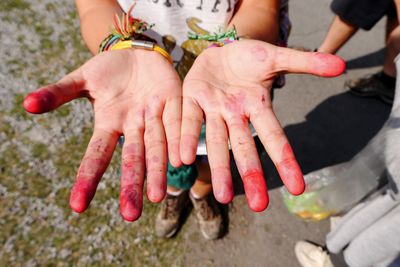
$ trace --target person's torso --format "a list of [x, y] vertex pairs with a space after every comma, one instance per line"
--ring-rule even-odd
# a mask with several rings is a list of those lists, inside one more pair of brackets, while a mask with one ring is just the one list
[[177, 66], [178, 72], [182, 72], [181, 77], [185, 75], [189, 65], [194, 58], [205, 48], [210, 44], [204, 41], [188, 40], [188, 32], [192, 32], [198, 34], [210, 34], [224, 29], [228, 24], [232, 17], [235, 6], [238, 0], [135, 0], [119, 0], [118, 2], [126, 13], [132, 5], [136, 3], [131, 15], [135, 18], [143, 20], [150, 24], [154, 24], [151, 30], [146, 32], [147, 35], [153, 38], [171, 54]]

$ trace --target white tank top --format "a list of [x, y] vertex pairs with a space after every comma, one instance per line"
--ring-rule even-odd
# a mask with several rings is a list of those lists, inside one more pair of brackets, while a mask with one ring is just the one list
[[121, 7], [126, 13], [135, 2], [136, 4], [132, 11], [131, 15], [135, 18], [143, 20], [150, 24], [154, 24], [152, 30], [146, 32], [147, 35], [155, 39], [161, 45], [170, 52], [176, 63], [182, 59], [184, 52], [182, 48], [191, 53], [198, 55], [207, 43], [202, 45], [195, 41], [189, 40], [187, 36], [189, 31], [199, 34], [213, 33], [225, 28], [228, 24], [233, 15], [234, 8], [238, 0], [135, 0], [118, 0]]

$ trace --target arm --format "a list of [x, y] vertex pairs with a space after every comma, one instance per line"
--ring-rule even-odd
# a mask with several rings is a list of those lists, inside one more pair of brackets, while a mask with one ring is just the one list
[[[125, 139], [122, 154], [120, 193], [120, 213], [125, 220], [134, 221], [141, 215], [142, 208], [144, 177], [146, 176], [148, 200], [158, 202], [163, 199], [166, 191], [167, 152], [171, 163], [178, 168], [181, 164], [179, 154], [179, 148], [181, 113], [181, 82], [173, 66], [159, 53], [142, 49], [123, 49], [96, 54], [83, 65], [57, 82], [40, 88], [26, 97], [23, 104], [28, 112], [37, 114], [51, 111], [68, 102], [81, 97], [87, 97], [92, 102], [94, 113], [94, 127], [93, 134], [81, 163], [70, 197], [70, 207], [77, 212], [82, 212], [88, 208], [100, 181], [109, 164], [120, 135], [124, 135]], [[76, 0], [81, 20], [82, 34], [90, 50], [95, 54], [101, 41], [107, 36], [115, 13], [121, 11], [114, 0]]]
[[394, 0], [396, 7], [397, 12], [397, 16], [400, 23], [400, 0]]
[[183, 86], [182, 122], [181, 129], [181, 160], [186, 164], [194, 163], [196, 157], [195, 153], [203, 119], [205, 116], [207, 153], [212, 177], [214, 195], [219, 202], [228, 203], [234, 196], [230, 164], [229, 141], [239, 173], [242, 178], [247, 201], [250, 208], [255, 211], [263, 211], [269, 203], [267, 187], [258, 153], [247, 122], [251, 122], [289, 192], [295, 195], [301, 194], [305, 188], [302, 172], [287, 138], [278, 120], [273, 111], [270, 96], [270, 90], [277, 74], [286, 72], [305, 73], [329, 77], [337, 76], [344, 71], [344, 61], [334, 56], [315, 53], [304, 53], [271, 45], [266, 42], [275, 43], [278, 36], [279, 0], [242, 0], [229, 26], [235, 25], [239, 36], [247, 36], [251, 40], [240, 40], [224, 46], [207, 49], [199, 55], [185, 78]]
[[239, 36], [244, 36], [247, 38], [265, 41], [270, 43], [275, 44], [279, 33], [279, 6], [280, 8], [279, 0], [241, 0], [234, 15], [229, 24], [229, 27], [235, 26]]
[[97, 54], [100, 43], [106, 38], [110, 31], [110, 29], [113, 24], [113, 18], [116, 13], [121, 14], [122, 11], [116, 0], [76, 0], [76, 4], [78, 11], [80, 19], [82, 36], [89, 49], [93, 54]]

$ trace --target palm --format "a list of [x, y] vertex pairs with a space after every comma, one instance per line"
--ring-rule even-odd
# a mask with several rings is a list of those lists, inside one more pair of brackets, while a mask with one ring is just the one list
[[26, 110], [33, 113], [40, 113], [50, 111], [67, 102], [79, 97], [85, 96], [89, 98], [93, 104], [95, 115], [95, 129], [78, 172], [77, 180], [72, 190], [70, 202], [72, 208], [78, 212], [85, 211], [93, 197], [99, 182], [108, 165], [120, 134], [126, 136], [122, 154], [121, 195], [120, 194], [121, 213], [125, 220], [135, 220], [140, 216], [142, 208], [142, 192], [145, 173], [147, 177], [147, 194], [149, 199], [156, 202], [160, 201], [164, 197], [166, 186], [166, 167], [167, 157], [166, 138], [168, 142], [168, 152], [172, 164], [180, 166], [179, 145], [181, 106], [181, 83], [173, 67], [158, 53], [141, 50], [124, 50], [104, 53], [97, 55], [81, 67], [55, 84], [40, 89], [27, 97], [24, 103]]
[[301, 194], [305, 188], [301, 170], [280, 124], [273, 112], [270, 97], [270, 90], [275, 76], [282, 71], [297, 72], [303, 72], [326, 76], [332, 76], [340, 74], [343, 69], [343, 62], [337, 57], [318, 54], [311, 54], [306, 62], [303, 54], [286, 49], [280, 48], [258, 41], [247, 40], [238, 42], [219, 48], [208, 49], [198, 57], [185, 79], [183, 90], [183, 115], [181, 147], [186, 146], [186, 150], [181, 149], [182, 162], [189, 164], [194, 160], [194, 153], [203, 118], [203, 112], [206, 123], [206, 134], [207, 150], [212, 174], [214, 193], [219, 201], [225, 203], [231, 201], [233, 194], [229, 162], [228, 138], [229, 139], [238, 169], [242, 177], [248, 203], [251, 208], [256, 211], [264, 210], [268, 204], [267, 190], [261, 165], [248, 123], [252, 123], [269, 155], [273, 161], [284, 183], [293, 194]]

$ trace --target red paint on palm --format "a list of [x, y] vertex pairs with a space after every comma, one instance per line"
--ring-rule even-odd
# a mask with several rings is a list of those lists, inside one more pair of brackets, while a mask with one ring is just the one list
[[292, 149], [289, 143], [284, 145], [282, 152], [282, 156], [283, 160], [276, 165], [277, 169], [280, 176], [283, 182], [287, 188], [290, 193], [294, 195], [299, 195], [303, 193], [305, 189], [305, 184], [303, 175], [300, 167], [296, 160]]
[[313, 66], [315, 70], [315, 74], [320, 76], [327, 77], [335, 77], [341, 75], [345, 70], [346, 69], [346, 65], [345, 61], [341, 58], [337, 56], [329, 54], [316, 52], [314, 55], [313, 62]]
[[26, 111], [35, 114], [39, 114], [47, 112], [55, 108], [57, 103], [57, 101], [56, 97], [53, 93], [48, 90], [44, 89], [38, 91], [30, 93], [25, 99], [23, 103], [23, 105]]
[[255, 170], [250, 170], [244, 173], [242, 177], [244, 187], [247, 201], [248, 205], [252, 210], [256, 212], [260, 212], [266, 209], [268, 205], [269, 201], [266, 183], [264, 177], [263, 173], [261, 169], [253, 169]]
[[97, 183], [93, 180], [81, 177], [78, 177], [78, 178], [71, 191], [70, 198], [70, 207], [76, 212], [81, 213], [85, 211], [89, 205], [95, 194], [97, 187]]

